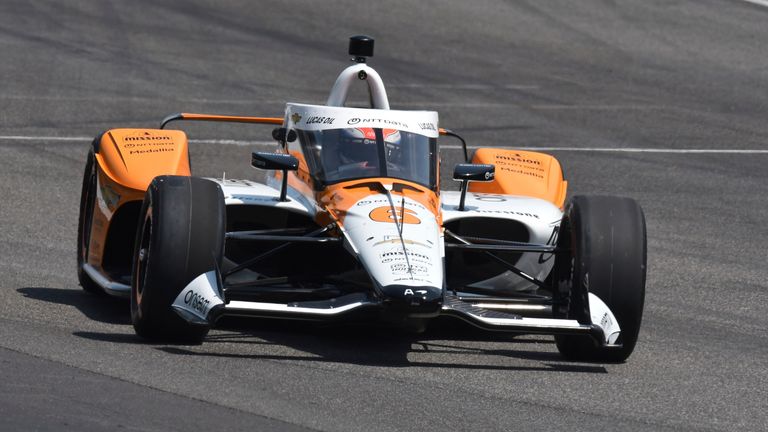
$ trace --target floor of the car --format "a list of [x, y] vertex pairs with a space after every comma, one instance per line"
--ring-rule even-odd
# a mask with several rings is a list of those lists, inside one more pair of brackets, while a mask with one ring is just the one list
[[122, 267], [123, 268], [110, 267], [112, 268], [105, 268], [104, 271], [106, 277], [113, 282], [122, 284], [127, 285], [131, 285], [131, 269]]

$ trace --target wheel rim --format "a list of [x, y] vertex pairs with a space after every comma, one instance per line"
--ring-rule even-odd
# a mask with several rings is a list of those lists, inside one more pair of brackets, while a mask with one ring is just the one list
[[137, 302], [140, 303], [143, 290], [146, 282], [147, 264], [151, 251], [150, 246], [152, 229], [151, 206], [147, 211], [142, 228], [142, 232], [136, 258], [136, 294]]

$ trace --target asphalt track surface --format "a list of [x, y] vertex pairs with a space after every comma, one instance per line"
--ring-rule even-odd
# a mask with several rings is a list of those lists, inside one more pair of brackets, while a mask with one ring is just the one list
[[[768, 140], [768, 8], [736, 0], [678, 1], [427, 1], [421, 2], [81, 1], [0, 1], [0, 414], [0, 430], [421, 430], [720, 431], [768, 429], [768, 280], [766, 243]], [[490, 335], [443, 321], [417, 337], [384, 330], [334, 329], [267, 321], [231, 322], [199, 346], [147, 344], [133, 335], [127, 303], [82, 293], [75, 277], [75, 240], [80, 181], [89, 137], [112, 126], [153, 126], [167, 114], [179, 111], [281, 116], [284, 101], [323, 102], [339, 70], [346, 65], [347, 36], [363, 33], [376, 37], [376, 55], [371, 63], [386, 81], [393, 108], [438, 109], [442, 126], [458, 131], [474, 146], [556, 147], [570, 182], [570, 193], [616, 194], [637, 198], [647, 214], [649, 263], [644, 321], [635, 354], [623, 365], [572, 363], [559, 358], [551, 337]], [[264, 145], [235, 145], [204, 140], [268, 141], [269, 130], [243, 126], [188, 126], [195, 173], [250, 178], [249, 152]], [[456, 148], [445, 148], [443, 167], [450, 167], [460, 158]], [[643, 152], [597, 151], [593, 149], [646, 149]]]

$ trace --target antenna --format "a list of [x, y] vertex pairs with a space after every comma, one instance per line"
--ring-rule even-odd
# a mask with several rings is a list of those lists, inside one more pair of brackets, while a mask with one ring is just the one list
[[350, 37], [348, 53], [353, 56], [353, 61], [357, 63], [366, 63], [366, 57], [373, 57], [374, 47], [374, 39], [368, 36], [362, 35], [359, 35]]

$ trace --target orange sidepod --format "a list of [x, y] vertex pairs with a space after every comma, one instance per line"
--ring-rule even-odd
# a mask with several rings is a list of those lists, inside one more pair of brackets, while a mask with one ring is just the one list
[[187, 137], [184, 132], [176, 130], [142, 129], [112, 129], [103, 134], [96, 157], [98, 164], [106, 175], [113, 181], [124, 187], [136, 190], [145, 191], [154, 177], [161, 175], [178, 175], [187, 176], [191, 175], [189, 161]]
[[562, 169], [557, 159], [550, 155], [533, 151], [509, 150], [490, 148], [481, 148], [476, 150], [471, 163], [495, 165], [495, 180], [491, 182], [476, 182], [470, 183], [469, 192], [492, 193], [527, 196], [544, 199], [561, 208], [563, 207], [567, 191], [567, 183], [563, 178]]

